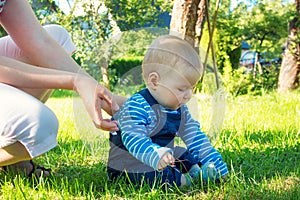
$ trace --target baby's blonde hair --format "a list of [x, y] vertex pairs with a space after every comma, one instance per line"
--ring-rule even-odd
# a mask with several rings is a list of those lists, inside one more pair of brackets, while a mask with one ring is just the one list
[[203, 67], [201, 63], [199, 55], [197, 53], [189, 43], [183, 40], [178, 37], [170, 35], [164, 35], [154, 40], [149, 47], [146, 53], [142, 63], [143, 73], [144, 80], [146, 81], [148, 76], [151, 72], [159, 72], [162, 74], [168, 74], [172, 69], [172, 71], [176, 70], [180, 72], [190, 70], [194, 70], [199, 73], [199, 78], [203, 72]]

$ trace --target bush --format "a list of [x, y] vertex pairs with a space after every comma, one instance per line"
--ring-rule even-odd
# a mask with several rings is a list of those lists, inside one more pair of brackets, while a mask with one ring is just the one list
[[118, 84], [118, 87], [123, 86], [129, 87], [133, 86], [135, 87], [139, 85], [143, 84], [141, 66], [143, 57], [129, 57], [125, 58], [120, 58], [112, 60], [112, 61], [109, 66], [109, 71], [110, 83], [112, 90], [117, 89], [115, 88]]
[[224, 68], [223, 79], [226, 90], [232, 95], [235, 96], [247, 94], [254, 95], [261, 95], [266, 92], [270, 92], [276, 89], [277, 88], [278, 78], [278, 70], [275, 66], [271, 66], [263, 68], [263, 73], [261, 74], [260, 75], [257, 71], [257, 75], [254, 77], [252, 72], [248, 72], [243, 68], [239, 68], [236, 70], [232, 70], [233, 69], [229, 66], [228, 66]]

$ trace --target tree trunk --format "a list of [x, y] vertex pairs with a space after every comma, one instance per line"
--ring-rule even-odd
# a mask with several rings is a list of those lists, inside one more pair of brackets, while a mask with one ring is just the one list
[[298, 77], [300, 70], [300, 48], [298, 35], [300, 34], [299, 29], [300, 22], [299, 17], [300, 13], [299, 4], [299, 0], [296, 0], [296, 5], [297, 13], [295, 17], [289, 24], [289, 35], [286, 48], [284, 53], [279, 76], [278, 88], [278, 92], [285, 92], [290, 90], [294, 90], [298, 86], [299, 82], [299, 77]]
[[205, 0], [175, 0], [173, 7], [172, 16], [170, 26], [170, 34], [179, 36], [189, 42], [198, 52], [199, 50], [199, 42], [201, 38], [203, 28], [205, 20], [205, 11], [206, 7], [205, 4]]

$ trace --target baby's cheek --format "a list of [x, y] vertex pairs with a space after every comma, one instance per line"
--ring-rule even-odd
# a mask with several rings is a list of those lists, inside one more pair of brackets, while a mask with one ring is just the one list
[[177, 94], [177, 100], [179, 103], [183, 103], [182, 102], [184, 98], [184, 93], [181, 93]]
[[180, 95], [176, 93], [172, 93], [172, 97], [173, 101], [171, 102], [179, 102], [181, 98], [181, 96]]

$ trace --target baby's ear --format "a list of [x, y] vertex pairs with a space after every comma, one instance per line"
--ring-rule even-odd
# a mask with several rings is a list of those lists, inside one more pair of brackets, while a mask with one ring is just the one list
[[148, 84], [148, 88], [149, 87], [154, 90], [155, 90], [158, 84], [160, 77], [158, 73], [156, 72], [151, 72], [148, 76], [148, 82], [147, 80]]

